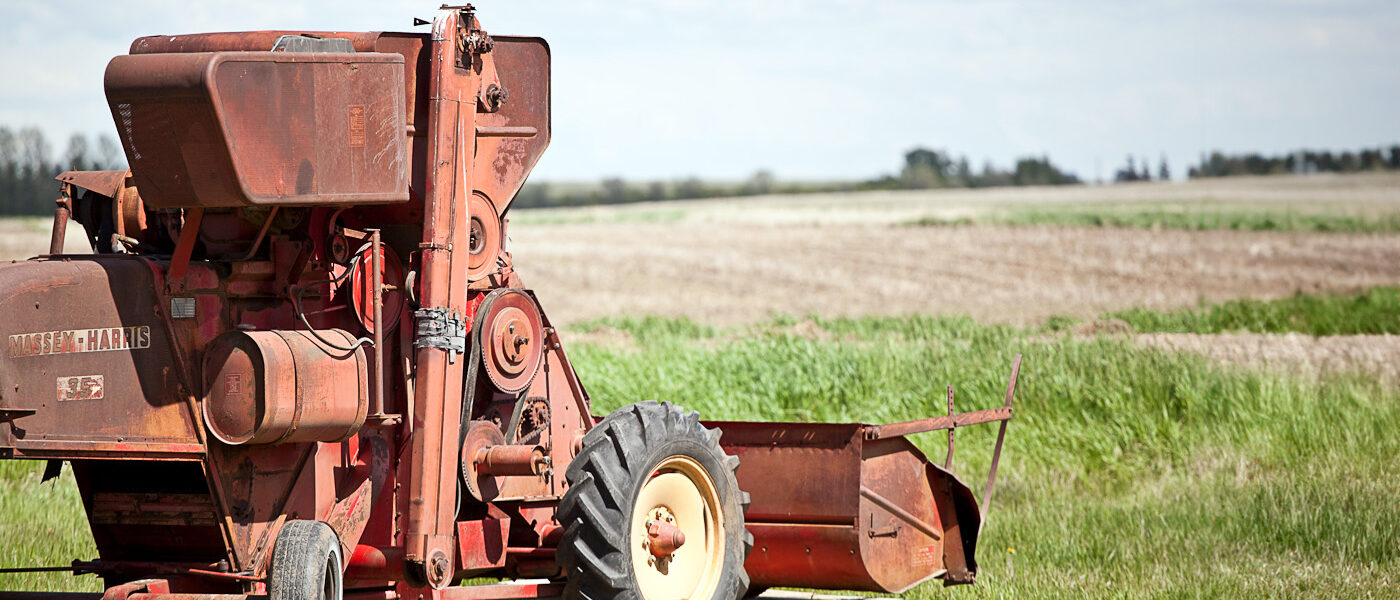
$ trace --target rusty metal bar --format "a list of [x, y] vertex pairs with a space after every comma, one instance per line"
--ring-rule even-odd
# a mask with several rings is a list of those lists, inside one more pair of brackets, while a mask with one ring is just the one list
[[135, 593], [125, 597], [125, 600], [247, 600], [266, 599], [268, 596], [256, 596], [245, 594], [214, 594], [192, 593]]
[[860, 494], [882, 508], [898, 517], [923, 533], [936, 540], [942, 539], [942, 533], [939, 529], [915, 516], [907, 510], [862, 484], [860, 488]]
[[0, 568], [0, 574], [30, 573], [31, 572], [70, 572], [75, 570], [75, 566], [61, 566], [57, 567], [28, 567], [6, 568]]
[[[951, 471], [955, 445], [955, 431], [956, 427], [950, 427], [948, 430], [948, 448], [944, 468]], [[954, 400], [954, 386], [950, 385], [947, 388], [947, 409], [949, 418], [955, 417]]]
[[501, 137], [516, 138], [533, 137], [538, 134], [538, 129], [530, 126], [477, 126], [475, 130], [478, 137]]
[[883, 425], [870, 426], [866, 428], [865, 439], [873, 440], [960, 427], [984, 423], [1009, 420], [1012, 416], [1011, 406], [1005, 406], [947, 416], [942, 416], [912, 421]]
[[373, 378], [370, 413], [366, 421], [376, 425], [386, 425], [398, 422], [397, 415], [389, 415], [385, 413], [385, 365], [383, 306], [383, 251], [381, 229], [368, 229], [371, 249], [371, 275], [370, 280], [373, 329], [371, 333], [373, 350]]
[[167, 272], [167, 281], [183, 281], [197, 239], [204, 210], [203, 208], [186, 209], [184, 222]]
[[[991, 464], [989, 470], [988, 480], [981, 505], [984, 519], [988, 513], [991, 502], [995, 478], [1007, 427], [1007, 421], [1002, 421], [1000, 426]], [[1018, 353], [1015, 357], [1006, 392], [1004, 409], [1010, 412], [1013, 401], [1014, 393], [1022, 360], [1022, 355]]]
[[273, 206], [269, 212], [255, 239], [244, 256], [239, 259], [240, 262], [251, 260], [264, 240], [272, 224], [280, 209], [280, 206]]
[[65, 196], [56, 200], [57, 206], [55, 210], [54, 219], [49, 250], [50, 255], [62, 254], [66, 235], [66, 230], [70, 215], [69, 197]]
[[522, 445], [497, 445], [480, 448], [472, 458], [478, 469], [483, 474], [507, 476], [527, 476], [540, 474], [548, 464], [548, 459], [542, 447]]

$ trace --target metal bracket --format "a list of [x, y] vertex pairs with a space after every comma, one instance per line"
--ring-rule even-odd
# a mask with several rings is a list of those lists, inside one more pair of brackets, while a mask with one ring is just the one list
[[464, 321], [444, 308], [429, 308], [415, 310], [415, 336], [413, 344], [415, 348], [436, 348], [444, 350], [453, 355], [465, 353], [466, 347], [466, 326]]
[[0, 422], [12, 421], [19, 418], [32, 415], [37, 413], [38, 409], [20, 408], [0, 408]]

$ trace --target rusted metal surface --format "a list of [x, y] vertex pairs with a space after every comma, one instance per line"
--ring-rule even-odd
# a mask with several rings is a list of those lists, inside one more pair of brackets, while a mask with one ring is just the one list
[[871, 437], [871, 426], [852, 424], [755, 423], [713, 422], [722, 431], [721, 446], [741, 460], [737, 474], [740, 486], [751, 494], [752, 502], [746, 514], [746, 525], [754, 536], [754, 549], [745, 565], [754, 585], [901, 592], [924, 580], [947, 573], [950, 565], [968, 561], [946, 542], [952, 527], [975, 532], [980, 524], [977, 512], [954, 514], [955, 523], [948, 523], [939, 506], [960, 501], [949, 495], [951, 490], [967, 488], [940, 468], [932, 465], [904, 437]]
[[71, 211], [70, 203], [69, 199], [65, 197], [57, 200], [51, 234], [49, 253], [51, 255], [59, 254], [63, 252], [66, 235], [66, 231]]
[[44, 457], [120, 452], [132, 459], [149, 454], [165, 456], [188, 454], [197, 459], [203, 451], [196, 433], [194, 417], [178, 402], [187, 389], [179, 374], [170, 370], [170, 341], [159, 312], [152, 280], [143, 258], [91, 257], [54, 262], [32, 261], [7, 265], [0, 274], [0, 338], [6, 342], [0, 373], [5, 393], [0, 395], [0, 410], [34, 411], [0, 421], [0, 446], [19, 456]]
[[249, 205], [368, 204], [408, 201], [408, 155], [403, 121], [404, 99], [397, 83], [403, 80], [403, 57], [397, 54], [349, 53], [218, 52], [118, 56], [108, 66], [105, 85], [108, 99], [136, 184], [151, 208], [234, 207]]
[[540, 313], [532, 298], [520, 290], [506, 289], [495, 292], [489, 299], [481, 333], [483, 343], [482, 356], [486, 374], [497, 389], [507, 393], [517, 393], [527, 388], [538, 372], [544, 344], [544, 328]]
[[1011, 406], [1005, 406], [954, 415], [933, 417], [919, 420], [892, 424], [870, 426], [865, 433], [867, 439], [882, 439], [985, 423], [1009, 420], [1012, 416]]
[[669, 522], [657, 519], [650, 521], [647, 531], [648, 545], [648, 550], [654, 557], [661, 558], [668, 557], [685, 544], [686, 539], [684, 533], [676, 526]]
[[318, 331], [232, 331], [217, 340], [205, 351], [203, 415], [210, 432], [225, 444], [261, 444], [315, 441], [326, 442], [343, 441], [356, 433], [365, 422], [369, 400], [367, 356], [355, 337], [340, 329]]
[[[460, 98], [475, 98], [480, 76], [471, 70], [459, 70], [454, 63], [459, 28], [473, 28], [475, 18], [454, 9], [442, 9], [433, 21], [428, 98], [428, 171], [424, 195], [424, 211], [427, 222], [420, 245], [421, 280], [420, 305], [460, 319], [467, 306], [466, 295], [469, 230], [467, 211], [453, 211], [453, 205], [464, 205], [474, 182], [464, 177], [471, 160], [470, 139], [456, 132], [475, 129], [475, 102], [462, 102]], [[420, 571], [418, 577], [438, 589], [446, 586], [453, 570], [457, 473], [456, 465], [462, 406], [454, 400], [462, 397], [463, 360], [450, 349], [428, 345], [417, 347], [414, 410], [415, 428], [410, 459], [405, 546], [409, 568]]]
[[[956, 426], [949, 428], [947, 440], [948, 447], [944, 465], [944, 469], [951, 472], [955, 447], [955, 432]], [[951, 418], [955, 416], [954, 397], [954, 386], [947, 386], [947, 416]]]
[[112, 170], [110, 171], [67, 171], [60, 174], [55, 178], [59, 181], [86, 190], [90, 190], [106, 197], [115, 198], [119, 196], [129, 171], [123, 170]]
[[489, 475], [522, 476], [540, 475], [548, 470], [550, 462], [542, 446], [514, 445], [497, 445], [477, 449], [472, 459], [480, 473]]

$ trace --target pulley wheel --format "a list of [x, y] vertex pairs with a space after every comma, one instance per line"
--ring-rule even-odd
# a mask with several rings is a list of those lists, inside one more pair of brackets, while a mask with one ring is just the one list
[[469, 230], [469, 242], [468, 277], [469, 281], [479, 280], [495, 270], [498, 259], [503, 248], [503, 227], [496, 208], [489, 198], [476, 191], [468, 199]]
[[477, 451], [483, 448], [505, 444], [504, 434], [494, 423], [487, 421], [471, 421], [463, 440], [459, 461], [463, 485], [473, 497], [480, 501], [491, 501], [499, 495], [500, 483], [497, 477], [479, 472], [474, 460]]
[[482, 321], [481, 340], [483, 346], [482, 357], [484, 369], [493, 385], [502, 392], [517, 393], [527, 388], [538, 370], [544, 347], [544, 336], [542, 318], [532, 298], [520, 290], [507, 288], [495, 291], [482, 305], [487, 311]]
[[[405, 301], [403, 292], [405, 277], [404, 269], [395, 252], [388, 245], [381, 244], [382, 271], [381, 283], [387, 286], [394, 286], [398, 289], [384, 291], [382, 295], [382, 317], [386, 325], [384, 330], [386, 334], [394, 329], [398, 323]], [[360, 254], [350, 277], [350, 297], [351, 307], [357, 319], [368, 333], [373, 333], [376, 326], [373, 316], [372, 275], [373, 249], [365, 248]]]

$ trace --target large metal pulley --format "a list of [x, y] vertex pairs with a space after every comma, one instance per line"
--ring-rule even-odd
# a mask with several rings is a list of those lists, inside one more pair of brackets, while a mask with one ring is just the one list
[[496, 208], [490, 199], [476, 191], [468, 198], [469, 229], [468, 252], [468, 280], [473, 281], [479, 280], [494, 271], [503, 248], [503, 226]]
[[542, 317], [533, 299], [521, 290], [508, 288], [492, 292], [481, 306], [485, 313], [480, 321], [483, 367], [491, 383], [502, 392], [517, 393], [527, 389], [539, 368], [545, 343]]

